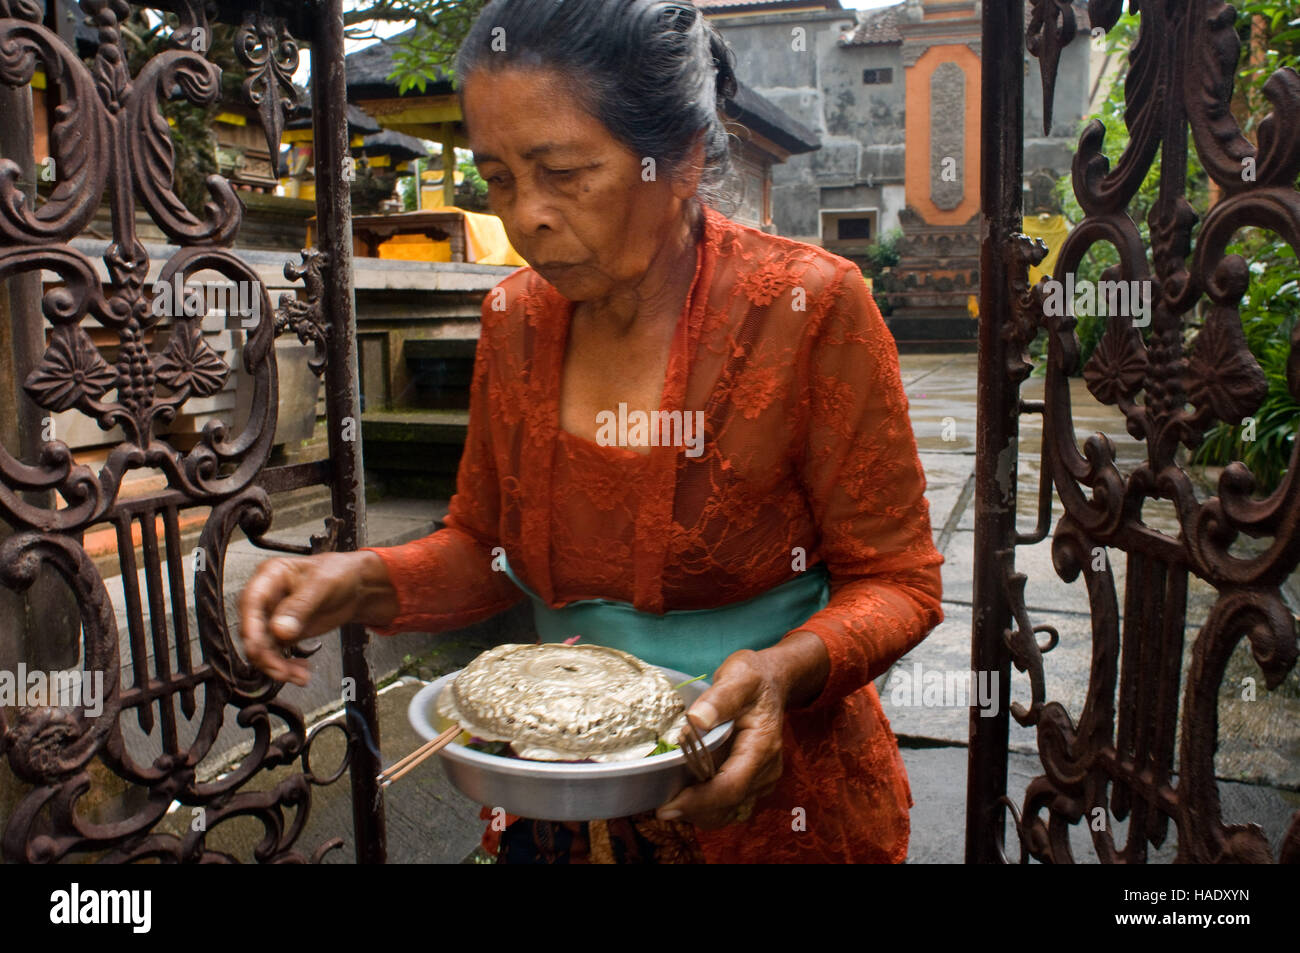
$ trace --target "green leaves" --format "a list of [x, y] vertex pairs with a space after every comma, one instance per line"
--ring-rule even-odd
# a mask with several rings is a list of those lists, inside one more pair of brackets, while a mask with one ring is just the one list
[[[1251, 418], [1238, 425], [1219, 423], [1210, 429], [1193, 456], [1193, 462], [1222, 466], [1239, 459], [1253, 471], [1261, 494], [1277, 487], [1288, 466], [1300, 420], [1300, 405], [1287, 387], [1287, 368], [1291, 337], [1300, 309], [1300, 268], [1294, 251], [1274, 233], [1244, 226], [1225, 253], [1239, 255], [1250, 264], [1250, 282], [1239, 308], [1244, 338], [1267, 380], [1267, 394]], [[1235, 0], [1237, 33], [1242, 45], [1236, 72], [1232, 110], [1245, 136], [1253, 140], [1259, 124], [1274, 108], [1263, 94], [1263, 86], [1279, 67], [1295, 66], [1300, 57], [1300, 22], [1293, 0]], [[1107, 36], [1107, 57], [1121, 64], [1108, 95], [1094, 117], [1105, 124], [1104, 150], [1113, 168], [1129, 143], [1125, 84], [1130, 52], [1137, 41], [1140, 18], [1126, 13]], [[1146, 245], [1150, 243], [1148, 216], [1158, 196], [1160, 161], [1158, 156], [1128, 210]], [[1192, 141], [1188, 153], [1186, 198], [1203, 221], [1210, 204], [1209, 183]], [[1076, 278], [1096, 281], [1119, 259], [1112, 245], [1101, 241], [1093, 245], [1077, 268]], [[1105, 317], [1080, 317], [1076, 329], [1080, 344], [1080, 367], [1086, 366], [1105, 329]], [[1056, 183], [1063, 211], [1073, 224], [1082, 220], [1084, 214], [1073, 196], [1070, 174]], [[1197, 317], [1189, 315], [1188, 339], [1201, 331]], [[1038, 354], [1042, 345], [1037, 341], [1032, 350]]]
[[662, 739], [659, 739], [657, 746], [647, 757], [651, 757], [667, 753], [678, 750], [679, 746], [668, 743]]
[[[486, 4], [486, 0], [375, 0], [359, 4], [345, 16], [345, 22], [350, 25], [376, 21], [415, 21], [415, 29], [399, 37], [385, 40], [395, 45], [393, 71], [387, 78], [398, 85], [399, 94], [404, 95], [413, 90], [423, 95], [430, 83], [454, 76], [453, 63], [457, 52], [478, 15]], [[377, 35], [371, 30], [350, 29], [349, 36], [355, 40]]]
[[863, 270], [864, 275], [873, 279], [873, 297], [884, 316], [892, 313], [893, 303], [889, 296], [890, 293], [903, 290], [891, 271], [901, 260], [900, 246], [903, 236], [902, 228], [895, 228], [873, 240], [867, 251], [867, 263]]
[[1236, 426], [1219, 423], [1209, 431], [1193, 459], [1200, 464], [1223, 465], [1240, 460], [1252, 470], [1261, 493], [1268, 493], [1277, 487], [1288, 468], [1300, 420], [1300, 403], [1292, 396], [1287, 383], [1287, 364], [1290, 353], [1290, 338], [1300, 314], [1300, 265], [1293, 250], [1274, 234], [1245, 228], [1239, 241], [1227, 247], [1228, 253], [1238, 254], [1251, 263], [1251, 282], [1241, 304], [1241, 318], [1244, 335], [1268, 382], [1268, 392], [1252, 421]]

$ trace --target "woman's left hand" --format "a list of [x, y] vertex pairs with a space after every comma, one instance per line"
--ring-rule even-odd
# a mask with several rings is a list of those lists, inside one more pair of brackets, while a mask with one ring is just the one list
[[656, 811], [660, 820], [682, 819], [703, 828], [718, 828], [745, 818], [755, 799], [773, 789], [782, 774], [782, 733], [789, 681], [779, 655], [768, 654], [773, 650], [743, 650], [730, 655], [715, 673], [713, 685], [691, 706], [688, 714], [702, 736], [711, 728], [728, 720], [735, 720], [735, 732], [729, 756], [709, 782], [690, 786]]

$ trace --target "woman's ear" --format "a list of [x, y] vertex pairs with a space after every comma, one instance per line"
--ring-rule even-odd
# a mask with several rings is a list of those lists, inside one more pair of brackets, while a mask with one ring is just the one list
[[704, 135], [702, 131], [696, 138], [694, 145], [673, 180], [672, 186], [673, 194], [681, 200], [686, 200], [696, 195], [701, 181], [704, 169]]

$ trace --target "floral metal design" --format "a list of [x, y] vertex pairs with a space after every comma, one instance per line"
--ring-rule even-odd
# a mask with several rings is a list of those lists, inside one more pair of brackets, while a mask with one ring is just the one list
[[[1295, 456], [1279, 489], [1260, 499], [1249, 471], [1239, 463], [1226, 468], [1214, 497], [1201, 501], [1178, 459], [1179, 447], [1195, 448], [1214, 421], [1239, 422], [1261, 404], [1267, 383], [1242, 334], [1239, 305], [1250, 284], [1247, 262], [1225, 250], [1234, 233], [1246, 226], [1264, 227], [1300, 249], [1300, 75], [1280, 69], [1263, 88], [1274, 110], [1259, 128], [1258, 147], [1243, 136], [1228, 105], [1240, 49], [1232, 9], [1220, 0], [1144, 0], [1127, 87], [1130, 144], [1112, 170], [1101, 148], [1106, 129], [1095, 121], [1082, 134], [1073, 169], [1075, 194], [1086, 215], [1060, 248], [1054, 280], [1074, 271], [1093, 244], [1106, 241], [1119, 251], [1118, 279], [1154, 282], [1151, 324], [1144, 332], [1129, 317], [1113, 316], [1083, 374], [1093, 397], [1122, 411], [1130, 434], [1146, 443], [1147, 460], [1127, 474], [1117, 466], [1115, 445], [1102, 433], [1077, 443], [1068, 379], [1080, 360], [1073, 318], [1045, 313], [1043, 285], [1020, 297], [1022, 313], [1013, 336], [1025, 344], [1039, 325], [1049, 332], [1042, 467], [1065, 510], [1053, 534], [1053, 561], [1061, 578], [1086, 582], [1092, 613], [1092, 663], [1086, 701], [1077, 716], [1044, 695], [1043, 646], [1024, 606], [1023, 576], [1006, 569], [1016, 627], [1006, 637], [1016, 667], [1029, 673], [1034, 703], [1012, 712], [1022, 725], [1036, 726], [1043, 772], [1013, 809], [1023, 857], [1054, 862], [1072, 861], [1068, 828], [1100, 811], [1128, 822], [1126, 840], [1119, 844], [1108, 825], [1088, 825], [1097, 856], [1107, 862], [1143, 862], [1176, 825], [1178, 860], [1195, 862], [1300, 860], [1300, 813], [1293, 821], [1276, 858], [1259, 826], [1222, 822], [1214, 770], [1219, 692], [1228, 659], [1242, 638], [1248, 640], [1268, 686], [1275, 687], [1296, 667], [1297, 623], [1278, 587], [1300, 562], [1300, 467]], [[1048, 92], [1058, 49], [1070, 28], [1063, 0], [1033, 0], [1030, 48], [1041, 57]], [[1218, 600], [1191, 645], [1191, 670], [1182, 682], [1188, 581], [1194, 575], [1217, 587]], [[1202, 164], [1223, 195], [1200, 224], [1184, 194], [1189, 133]], [[1151, 260], [1127, 209], [1159, 152], [1162, 158], [1158, 197], [1150, 216]], [[1142, 522], [1146, 500], [1171, 501], [1181, 530], [1172, 536]], [[1125, 551], [1128, 560], [1123, 622], [1112, 569], [1093, 556], [1102, 546]], [[1095, 1], [1089, 5], [1093, 26], [1110, 29], [1123, 4]], [[1273, 541], [1253, 556], [1231, 548], [1241, 534]], [[1189, 343], [1188, 327], [1208, 298], [1204, 324]], [[1291, 368], [1300, 368], [1299, 330], [1292, 336]], [[1288, 387], [1300, 399], [1300, 373], [1291, 373]], [[1022, 293], [1028, 261], [1021, 255], [1017, 268]], [[1247, 160], [1256, 175], [1242, 176]]]
[[300, 64], [297, 44], [289, 34], [283, 21], [260, 12], [247, 11], [236, 35], [235, 51], [240, 62], [248, 68], [247, 77], [243, 85], [243, 94], [247, 102], [256, 108], [266, 134], [269, 154], [273, 165], [278, 161], [280, 143], [287, 117], [298, 107], [298, 94], [291, 78]]
[[[65, 442], [49, 439], [30, 465], [0, 445], [0, 515], [15, 531], [0, 544], [0, 584], [21, 592], [47, 567], [55, 569], [75, 594], [82, 627], [84, 671], [104, 679], [104, 710], [97, 718], [82, 708], [0, 708], [0, 751], [20, 779], [31, 786], [3, 828], [2, 855], [10, 862], [55, 862], [80, 852], [102, 852], [106, 860], [216, 861], [234, 859], [208, 844], [208, 835], [230, 817], [254, 817], [267, 833], [253, 854], [258, 861], [315, 861], [342, 841], [331, 839], [307, 856], [295, 848], [310, 810], [312, 786], [338, 779], [352, 755], [332, 777], [318, 777], [309, 766], [310, 741], [301, 712], [277, 699], [281, 686], [244, 661], [228, 629], [222, 576], [225, 550], [236, 527], [260, 539], [272, 523], [268, 490], [261, 484], [276, 430], [277, 384], [274, 345], [277, 324], [259, 276], [229, 246], [240, 226], [242, 206], [224, 177], [208, 177], [209, 200], [202, 218], [191, 213], [172, 190], [174, 148], [159, 104], [178, 89], [192, 104], [213, 104], [220, 92], [220, 70], [203, 55], [208, 24], [201, 0], [178, 0], [179, 25], [166, 48], [131, 77], [120, 25], [131, 11], [123, 0], [81, 0], [82, 10], [96, 31], [97, 49], [88, 64], [41, 24], [41, 6], [25, 0], [0, 0], [0, 82], [19, 88], [40, 68], [59, 92], [50, 141], [60, 178], [42, 206], [29, 208], [15, 162], [0, 161], [0, 281], [25, 273], [53, 272], [59, 278], [40, 302], [52, 329], [44, 356], [22, 384], [28, 398], [47, 411], [76, 411], [123, 435], [98, 471], [76, 461]], [[187, 450], [177, 449], [163, 430], [190, 400], [222, 391], [232, 370], [202, 337], [202, 315], [156, 312], [148, 252], [136, 232], [137, 203], [180, 249], [163, 264], [157, 282], [167, 289], [203, 272], [256, 289], [259, 319], [247, 330], [242, 359], [253, 397], [248, 422], [238, 435], [210, 423]], [[283, 106], [286, 77], [296, 64], [296, 47], [284, 29], [259, 16], [240, 43], [261, 105]], [[99, 525], [116, 529], [129, 628], [122, 638], [103, 580], [83, 547], [84, 535]], [[89, 770], [95, 759], [126, 782], [147, 788], [148, 798], [117, 819], [102, 823], [88, 815], [82, 800], [105, 772]], [[253, 744], [236, 770], [216, 780], [200, 781], [198, 771], [227, 720], [228, 705]], [[107, 283], [73, 242], [106, 198], [112, 214], [112, 236], [104, 255]], [[199, 542], [207, 560], [185, 579], [190, 560], [181, 548], [180, 513], [195, 507], [211, 508]], [[206, 828], [180, 836], [155, 830], [173, 800], [205, 810]], [[166, 490], [128, 500], [120, 497], [123, 477], [134, 468], [156, 468], [167, 478]], [[134, 756], [125, 731], [132, 719], [145, 734], [155, 732], [162, 753], [147, 764]], [[302, 768], [266, 792], [243, 789], [254, 773], [302, 760]], [[282, 122], [264, 111], [274, 156]], [[106, 331], [117, 340], [111, 361], [99, 351]], [[56, 494], [66, 505], [56, 508], [35, 502]], [[141, 537], [142, 565], [138, 566], [133, 530]], [[333, 544], [333, 529], [312, 546]]]
[[315, 344], [315, 354], [307, 363], [317, 376], [324, 372], [326, 361], [326, 349], [330, 329], [322, 314], [321, 303], [324, 289], [322, 271], [327, 259], [322, 253], [314, 249], [304, 249], [301, 254], [302, 261], [300, 265], [291, 261], [285, 262], [284, 275], [291, 281], [303, 280], [307, 296], [301, 298], [289, 293], [282, 294], [275, 319], [277, 335], [287, 330], [293, 330], [303, 344]]

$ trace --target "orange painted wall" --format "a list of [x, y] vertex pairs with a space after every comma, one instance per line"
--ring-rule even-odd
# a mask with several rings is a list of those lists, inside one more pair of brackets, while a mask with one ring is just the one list
[[[980, 154], [979, 121], [979, 101], [981, 78], [981, 61], [965, 43], [930, 47], [912, 67], [905, 69], [905, 106], [907, 118], [905, 144], [905, 201], [928, 223], [938, 225], [955, 225], [967, 223], [979, 210]], [[930, 199], [930, 78], [936, 68], [946, 62], [954, 62], [965, 74], [965, 154], [963, 158], [963, 199], [952, 211], [942, 211]]]
[[44, 90], [32, 89], [33, 107], [34, 157], [36, 163], [40, 164], [46, 157], [50, 156], [50, 139], [49, 132], [52, 122], [48, 111], [46, 102], [47, 98]]

